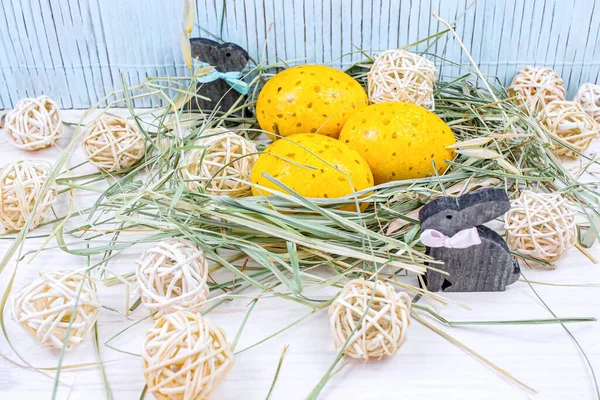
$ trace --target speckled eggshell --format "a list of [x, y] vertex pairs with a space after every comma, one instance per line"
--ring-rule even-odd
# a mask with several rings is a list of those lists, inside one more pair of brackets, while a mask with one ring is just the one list
[[252, 187], [253, 195], [269, 195], [274, 191], [284, 191], [279, 187], [262, 175], [266, 173], [301, 195], [310, 198], [336, 198], [373, 186], [373, 176], [366, 161], [354, 150], [337, 140], [326, 136], [310, 134], [295, 134], [275, 142], [268, 146], [258, 158], [251, 175], [251, 181], [266, 188], [262, 190], [256, 187]]
[[448, 125], [433, 113], [418, 105], [401, 102], [387, 102], [368, 106], [355, 113], [347, 122], [340, 135], [339, 140], [359, 152], [368, 163], [373, 173], [376, 184], [392, 181], [427, 177], [434, 174], [432, 160], [434, 160], [439, 174], [445, 171], [449, 165], [444, 160], [452, 160], [455, 154], [453, 150], [445, 148], [456, 143], [455, 136]]
[[[276, 131], [281, 136], [287, 136], [298, 133], [316, 133], [337, 138], [342, 128], [350, 116], [367, 105], [367, 94], [361, 85], [349, 75], [330, 67], [319, 65], [304, 65], [286, 69], [269, 79], [262, 89], [258, 97], [256, 107], [257, 118], [262, 130], [272, 133]], [[269, 134], [270, 139], [275, 140], [277, 136]]]

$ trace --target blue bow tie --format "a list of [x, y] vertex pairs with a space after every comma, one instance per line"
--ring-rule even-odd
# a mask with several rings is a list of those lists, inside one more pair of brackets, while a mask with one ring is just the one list
[[[248, 94], [249, 90], [249, 85], [245, 82], [240, 79], [244, 74], [240, 71], [221, 72], [214, 68], [207, 74], [196, 79], [202, 83], [207, 83], [212, 82], [218, 79], [224, 80], [231, 88], [235, 90], [241, 94]], [[209, 66], [205, 64], [200, 66]]]

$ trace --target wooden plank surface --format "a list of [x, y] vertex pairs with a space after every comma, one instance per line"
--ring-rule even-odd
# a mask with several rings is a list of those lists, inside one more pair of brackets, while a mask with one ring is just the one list
[[[373, 0], [196, 0], [196, 26], [194, 36], [216, 37], [241, 44], [257, 62], [299, 59], [303, 62], [330, 63], [338, 67], [346, 66], [362, 58], [359, 49], [371, 52], [407, 45], [439, 30], [441, 25], [431, 15], [436, 14], [450, 22], [458, 18], [457, 29], [485, 73], [498, 76], [507, 85], [516, 71], [527, 65], [547, 65], [553, 67], [564, 77], [570, 99], [583, 82], [598, 82], [600, 71], [599, 35], [600, 31], [600, 9], [594, 0], [478, 0], [430, 0], [424, 1], [402, 0], [377, 1]], [[179, 39], [183, 5], [178, 1], [142, 0], [71, 0], [33, 1], [5, 0], [0, 8], [0, 109], [12, 107], [20, 98], [47, 94], [57, 99], [64, 109], [88, 107], [105, 94], [121, 87], [121, 73], [128, 85], [135, 85], [147, 76], [184, 75], [186, 71], [181, 55]], [[455, 40], [448, 37], [435, 44], [434, 52], [454, 62], [469, 64]], [[156, 100], [142, 99], [135, 104], [139, 107], [156, 106]], [[446, 66], [442, 74], [452, 74], [456, 68]]]
[[[396, 356], [366, 363], [351, 359], [326, 387], [320, 398], [330, 400], [363, 399], [416, 399], [595, 399], [591, 375], [580, 352], [565, 330], [557, 325], [523, 326], [439, 327], [537, 390], [540, 394], [534, 397], [508, 383], [487, 367], [414, 320], [405, 343]], [[445, 293], [456, 304], [447, 306], [434, 305], [438, 312], [451, 320], [539, 319], [552, 317], [540, 299], [559, 317], [600, 317], [600, 265], [593, 265], [580, 251], [572, 250], [554, 271], [523, 268], [523, 274], [528, 280], [552, 283], [560, 286], [516, 282], [501, 293]], [[326, 312], [320, 312], [264, 344], [236, 355], [235, 364], [228, 378], [215, 394], [213, 399], [266, 399], [283, 347], [290, 345], [271, 399], [304, 400], [336, 357]], [[141, 307], [128, 317], [122, 315], [127, 294], [124, 285], [108, 287], [100, 285], [99, 299], [105, 306], [100, 312], [99, 333], [102, 354], [114, 399], [138, 399], [144, 385], [140, 357], [119, 352], [126, 351], [139, 354], [142, 336], [151, 323], [146, 319], [109, 343], [115, 350], [104, 345], [110, 338], [148, 315]], [[304, 316], [310, 311], [292, 302], [265, 297], [257, 303], [236, 350], [240, 351]], [[49, 378], [35, 371], [19, 368], [0, 356], [0, 399], [34, 400], [51, 398], [54, 372], [48, 370]], [[64, 384], [58, 387], [58, 399], [91, 400], [107, 398], [98, 366], [63, 371], [60, 378]], [[87, 261], [51, 247], [29, 263], [29, 256], [19, 263], [15, 281], [16, 290], [36, 278], [39, 271], [84, 267]], [[30, 363], [38, 367], [56, 367], [59, 351], [43, 349], [12, 319], [8, 308], [4, 314], [8, 335], [18, 352]], [[215, 309], [209, 316], [224, 328], [230, 340], [234, 337], [255, 294], [250, 293]], [[567, 324], [598, 373], [600, 369], [599, 323]], [[40, 159], [54, 162], [67, 143], [73, 129], [68, 127], [57, 148], [31, 153], [13, 149], [0, 131], [0, 157], [3, 163], [20, 159]], [[66, 354], [64, 365], [97, 361], [92, 339], [89, 335], [83, 345]], [[134, 271], [135, 260], [144, 248], [135, 247], [109, 264], [110, 270], [121, 273]], [[16, 265], [13, 261], [0, 277], [0, 293], [4, 293]], [[0, 336], [0, 354], [10, 360], [19, 361], [4, 339]], [[73, 110], [64, 114], [65, 121], [77, 122], [81, 113]], [[26, 242], [24, 252], [37, 249], [43, 238]], [[0, 254], [5, 252], [11, 241], [0, 237]], [[73, 156], [72, 166], [84, 160], [79, 148]], [[78, 205], [94, 199], [95, 195], [77, 197]], [[590, 252], [600, 260], [600, 247], [597, 243]], [[600, 140], [596, 140], [590, 152], [600, 152]], [[415, 278], [410, 276], [402, 279], [415, 285]], [[35, 234], [49, 231], [41, 227]], [[600, 168], [592, 167], [593, 172], [600, 173]]]

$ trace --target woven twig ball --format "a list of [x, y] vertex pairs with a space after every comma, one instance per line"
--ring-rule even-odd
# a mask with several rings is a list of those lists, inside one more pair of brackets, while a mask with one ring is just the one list
[[508, 95], [512, 97], [516, 95], [516, 102], [526, 111], [532, 113], [536, 113], [543, 109], [544, 106], [555, 100], [565, 100], [565, 90], [562, 79], [550, 68], [539, 68], [528, 66], [516, 74], [507, 90]]
[[404, 50], [388, 50], [377, 56], [368, 74], [368, 95], [371, 103], [394, 102], [410, 102], [424, 107], [430, 110], [434, 110], [434, 85], [437, 73], [435, 66], [431, 61], [423, 57]]
[[97, 299], [97, 289], [93, 280], [80, 272], [42, 272], [39, 278], [19, 291], [13, 298], [12, 305], [13, 314], [16, 320], [31, 332], [41, 345], [54, 348], [62, 348], [66, 339], [65, 348], [69, 350], [83, 341], [86, 334], [95, 325], [101, 305]]
[[556, 260], [568, 251], [575, 243], [577, 236], [575, 220], [575, 211], [560, 194], [537, 193], [530, 191], [524, 191], [519, 198], [512, 202], [511, 208], [505, 218], [505, 226], [507, 233], [507, 242], [510, 248], [525, 255], [551, 262]]
[[17, 147], [24, 150], [36, 150], [45, 148], [51, 146], [61, 135], [63, 128], [60, 111], [56, 103], [49, 96], [41, 96], [37, 98], [27, 98], [19, 101], [14, 109], [8, 112], [5, 117], [4, 127], [8, 140]]
[[[380, 359], [385, 355], [394, 355], [401, 346], [405, 342], [410, 321], [410, 312], [411, 302], [409, 296], [405, 293], [397, 293], [393, 286], [380, 281], [374, 282], [361, 279], [353, 280], [347, 283], [329, 309], [330, 322], [333, 333], [335, 348], [340, 349], [352, 334], [352, 337], [345, 350], [346, 355], [356, 358], [362, 358], [366, 360], [372, 357]], [[358, 323], [366, 312], [365, 316], [361, 323]], [[372, 304], [371, 298], [373, 294]]]
[[[592, 141], [600, 132], [600, 125], [582, 109], [581, 104], [571, 101], [554, 101], [547, 105], [538, 116], [540, 125], [545, 128], [552, 135], [568, 143], [568, 145], [578, 152], [582, 152], [587, 149]], [[570, 157], [577, 157], [576, 153], [568, 148], [558, 143], [552, 142], [553, 152], [558, 155], [562, 155]]]
[[579, 89], [574, 100], [579, 103], [587, 114], [591, 117], [598, 123], [600, 123], [600, 85], [596, 85], [591, 83], [584, 83]]
[[40, 197], [42, 187], [49, 177], [50, 171], [50, 165], [46, 163], [37, 161], [17, 161], [3, 166], [0, 170], [0, 221], [6, 230], [19, 230], [23, 228], [28, 219], [32, 214], [37, 202], [37, 207], [30, 228], [32, 229], [39, 225], [45, 218], [56, 199], [56, 187], [50, 187], [42, 197]]
[[251, 193], [250, 179], [251, 171], [258, 157], [257, 150], [254, 143], [230, 131], [220, 128], [205, 131], [203, 137], [194, 145], [197, 147], [187, 153], [180, 174], [189, 190], [195, 191], [202, 187], [206, 193], [216, 195], [227, 195], [231, 197], [243, 197]]
[[187, 242], [178, 240], [172, 240], [159, 243], [143, 253], [137, 262], [136, 277], [143, 304], [152, 312], [158, 312], [158, 315], [184, 309], [191, 311], [196, 311], [200, 310], [208, 296], [209, 290], [207, 283], [208, 267], [202, 251]]
[[186, 311], [179, 311], [165, 315], [158, 319], [153, 327], [147, 331], [143, 345], [142, 354], [144, 373], [148, 389], [158, 400], [199, 400], [208, 399], [226, 377], [233, 364], [233, 354], [222, 329], [213, 322], [197, 313]]
[[108, 115], [103, 115], [87, 125], [83, 140], [83, 148], [89, 160], [95, 165], [101, 169], [108, 172], [117, 172], [131, 167], [143, 157], [145, 153], [145, 142], [144, 137], [139, 131], [137, 127], [126, 120], [122, 118]]

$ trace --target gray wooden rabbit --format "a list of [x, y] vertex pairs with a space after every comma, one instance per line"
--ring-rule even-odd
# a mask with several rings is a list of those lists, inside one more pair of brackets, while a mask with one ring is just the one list
[[[198, 61], [214, 67], [216, 71], [220, 73], [241, 72], [247, 64], [250, 58], [246, 50], [234, 43], [219, 43], [209, 39], [203, 38], [194, 38], [190, 40], [192, 57]], [[192, 109], [200, 109], [206, 111], [210, 111], [215, 110], [225, 112], [229, 110], [238, 100], [241, 94], [233, 88], [231, 84], [222, 79], [215, 79], [211, 81], [198, 84], [197, 89], [197, 93], [209, 99], [207, 100], [195, 98], [190, 103]]]
[[501, 189], [481, 189], [458, 197], [442, 197], [428, 203], [420, 210], [419, 217], [422, 232], [421, 240], [427, 247], [427, 254], [436, 260], [443, 261], [444, 265], [431, 263], [430, 266], [448, 272], [448, 276], [430, 269], [426, 274], [426, 286], [430, 291], [461, 292], [504, 291], [506, 286], [518, 280], [520, 271], [517, 261], [511, 257], [508, 246], [502, 237], [492, 230], [482, 225], [506, 213], [511, 208], [506, 192]]

